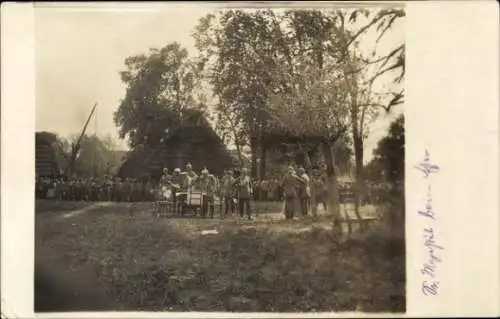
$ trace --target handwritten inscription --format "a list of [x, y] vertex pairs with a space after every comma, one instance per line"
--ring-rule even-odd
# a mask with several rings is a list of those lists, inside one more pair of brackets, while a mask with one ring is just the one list
[[437, 215], [433, 209], [432, 200], [432, 188], [430, 180], [430, 176], [435, 173], [439, 172], [439, 167], [431, 162], [429, 153], [426, 149], [424, 160], [414, 167], [423, 173], [423, 178], [428, 181], [426, 197], [424, 201], [423, 208], [418, 210], [418, 215], [425, 219], [426, 223], [422, 231], [422, 236], [423, 246], [426, 253], [426, 260], [422, 264], [421, 269], [421, 273], [423, 277], [421, 289], [423, 294], [427, 296], [434, 296], [439, 293], [440, 283], [437, 279], [437, 273], [438, 265], [443, 262], [439, 254], [440, 251], [444, 249], [438, 242], [437, 237], [438, 232], [435, 223], [437, 219]]
[[414, 166], [424, 174], [424, 178], [427, 178], [433, 173], [439, 172], [439, 166], [435, 165], [430, 162], [430, 156], [428, 151], [426, 149], [424, 160], [416, 166]]

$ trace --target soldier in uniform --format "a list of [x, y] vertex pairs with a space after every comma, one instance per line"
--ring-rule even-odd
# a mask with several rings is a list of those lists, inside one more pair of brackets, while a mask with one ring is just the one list
[[177, 193], [180, 191], [182, 182], [182, 177], [181, 172], [179, 168], [175, 168], [170, 178], [169, 183], [170, 191], [171, 189], [171, 194], [173, 209], [174, 214], [179, 214], [177, 213], [181, 212], [181, 208], [177, 200]]
[[124, 184], [123, 185], [124, 193], [124, 197], [126, 202], [131, 202], [132, 200], [132, 189], [133, 181], [131, 178], [127, 178]]
[[137, 192], [138, 186], [138, 181], [135, 179], [131, 179], [129, 188], [130, 190], [130, 195], [129, 195], [131, 203], [132, 202], [137, 202], [138, 200]]
[[194, 170], [193, 170], [191, 162], [190, 164], [189, 162], [186, 166], [186, 172], [188, 176], [192, 179], [193, 179], [193, 180], [198, 178], [198, 176]]
[[63, 198], [63, 189], [62, 180], [61, 180], [58, 178], [55, 183], [55, 199], [58, 200], [62, 200]]
[[81, 201], [82, 199], [81, 181], [78, 178], [74, 183], [74, 196], [76, 201]]
[[76, 182], [75, 188], [76, 192], [76, 196], [78, 201], [84, 201], [84, 188], [83, 181], [79, 179]]
[[300, 181], [299, 190], [299, 195], [301, 212], [302, 216], [307, 216], [310, 205], [311, 194], [310, 183], [310, 179], [305, 170], [302, 166], [299, 169], [298, 176]]
[[164, 167], [166, 168], [163, 168], [161, 177], [160, 178], [160, 184], [163, 186], [167, 185], [169, 180], [168, 168]]
[[193, 170], [192, 166], [189, 162], [186, 166], [186, 171], [182, 173], [184, 177], [183, 180], [183, 189], [184, 187], [187, 193], [187, 198], [189, 202], [189, 206], [191, 203], [191, 194], [195, 183], [197, 182], [198, 176], [194, 170]]
[[108, 176], [106, 176], [105, 181], [105, 189], [104, 187], [105, 193], [105, 200], [107, 201], [111, 201], [112, 197], [113, 183], [112, 179]]
[[210, 218], [213, 218], [214, 214], [214, 196], [217, 186], [217, 182], [215, 178], [212, 174], [209, 174], [209, 172], [205, 167], [201, 173], [199, 180], [200, 189], [202, 193], [202, 217], [207, 217], [207, 212], [209, 209]]
[[117, 178], [114, 189], [115, 199], [117, 202], [121, 202], [122, 200], [122, 182], [120, 178]]
[[285, 175], [284, 175], [282, 179], [281, 184], [283, 188], [283, 195], [285, 202], [285, 206], [284, 211], [286, 219], [293, 219], [295, 212], [295, 201], [297, 197], [297, 188], [300, 184], [301, 181], [297, 175], [293, 167], [289, 166], [287, 171]]
[[87, 179], [82, 179], [81, 182], [83, 194], [83, 201], [89, 201], [90, 199], [90, 181]]
[[261, 200], [261, 191], [260, 184], [257, 178], [252, 180], [253, 190], [253, 199], [257, 201]]
[[84, 182], [86, 197], [85, 195], [85, 200], [87, 201], [91, 201], [92, 199], [93, 181], [90, 179], [86, 179]]
[[260, 186], [261, 196], [260, 195], [261, 200], [266, 201], [267, 201], [268, 197], [268, 193], [269, 181], [267, 180], [263, 180], [260, 182]]
[[75, 180], [71, 178], [72, 179], [69, 179], [67, 183], [68, 193], [68, 200], [73, 201], [77, 200], [76, 199], [75, 184]]
[[249, 176], [246, 168], [243, 168], [239, 177], [236, 181], [235, 185], [238, 193], [238, 202], [240, 218], [244, 216], [244, 212], [246, 211], [249, 221], [251, 218], [251, 212], [250, 201], [252, 197], [253, 193], [252, 185], [250, 176]]
[[144, 189], [145, 181], [142, 179], [136, 181], [136, 186], [135, 191], [136, 201], [140, 202], [144, 202], [145, 201], [144, 194]]
[[98, 201], [99, 199], [99, 186], [96, 179], [92, 179], [89, 186], [90, 186], [91, 195], [90, 198], [91, 201]]
[[116, 188], [117, 180], [115, 176], [114, 178], [110, 178], [109, 182], [110, 194], [110, 200], [113, 202], [117, 201], [116, 194]]
[[221, 182], [221, 200], [223, 200], [224, 204], [224, 212], [223, 217], [227, 216], [229, 209], [231, 210], [231, 215], [234, 215], [235, 208], [233, 195], [234, 197], [234, 190], [233, 186], [234, 182], [233, 172], [231, 170], [227, 170], [224, 175]]
[[160, 178], [158, 188], [158, 195], [162, 198], [166, 196], [166, 192], [168, 188], [170, 177], [168, 173], [168, 169], [167, 168], [163, 168], [161, 177]]

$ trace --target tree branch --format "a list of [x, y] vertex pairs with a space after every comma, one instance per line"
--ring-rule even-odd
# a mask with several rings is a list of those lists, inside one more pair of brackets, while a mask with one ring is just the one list
[[[390, 27], [395, 19], [395, 18], [400, 17], [404, 15], [404, 11], [403, 13], [399, 10], [385, 10], [381, 12], [379, 12], [379, 14], [375, 18], [356, 32], [347, 43], [344, 49], [347, 49], [359, 36], [365, 32], [371, 27], [381, 20], [385, 17], [390, 15], [394, 15], [393, 19], [392, 17], [390, 21], [390, 22], [386, 28]], [[387, 30], [384, 29], [383, 33], [385, 33]]]
[[401, 91], [397, 93], [392, 92], [390, 93], [394, 96], [393, 97], [389, 102], [389, 103], [385, 105], [381, 103], [367, 103], [359, 105], [359, 106], [364, 107], [372, 106], [379, 107], [383, 108], [387, 113], [390, 112], [391, 107], [398, 105], [403, 103], [404, 91], [405, 90], [401, 90]]

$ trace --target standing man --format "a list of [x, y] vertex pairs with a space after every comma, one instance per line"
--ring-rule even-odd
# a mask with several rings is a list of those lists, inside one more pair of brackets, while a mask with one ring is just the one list
[[211, 174], [209, 172], [205, 167], [201, 172], [201, 176], [199, 179], [201, 193], [202, 199], [202, 217], [207, 217], [207, 210], [211, 211], [210, 212], [210, 218], [214, 218], [214, 195], [216, 190], [217, 184], [215, 177]]
[[63, 200], [65, 199], [64, 188], [64, 183], [62, 179], [60, 178], [58, 178], [56, 183], [55, 188], [56, 199], [59, 200]]
[[234, 179], [233, 174], [231, 170], [227, 170], [224, 175], [222, 179], [221, 191], [222, 199], [224, 203], [224, 212], [223, 217], [226, 217], [228, 213], [229, 209], [231, 209], [231, 215], [234, 215], [235, 206], [233, 200], [233, 189]]
[[113, 182], [113, 181], [110, 176], [107, 176], [106, 179], [105, 183], [106, 195], [106, 201], [110, 201], [112, 200]]
[[116, 198], [117, 202], [122, 202], [123, 200], [123, 183], [121, 179], [119, 178], [118, 177], [115, 188]]
[[261, 192], [260, 183], [258, 179], [253, 179], [252, 184], [254, 189], [253, 190], [253, 199], [257, 201], [261, 200]]
[[269, 181], [267, 180], [262, 180], [260, 183], [260, 187], [261, 195], [260, 199], [263, 201], [267, 201], [268, 200], [268, 196]]
[[302, 216], [307, 216], [310, 205], [311, 194], [310, 183], [310, 179], [305, 170], [302, 166], [299, 169], [299, 174], [298, 176], [300, 180], [299, 194], [300, 204]]
[[168, 170], [167, 168], [163, 168], [162, 172], [157, 189], [157, 193], [159, 197], [158, 199], [161, 200], [166, 200], [168, 196], [168, 191], [170, 188], [169, 181], [170, 183], [170, 175], [168, 174]]
[[179, 206], [177, 200], [177, 193], [180, 191], [182, 182], [182, 177], [181, 172], [179, 168], [175, 168], [170, 178], [169, 184], [171, 192], [172, 201], [174, 214], [176, 214], [180, 212]]
[[296, 174], [295, 169], [291, 166], [289, 166], [285, 174], [282, 179], [281, 183], [283, 190], [283, 195], [285, 202], [284, 212], [285, 214], [285, 219], [293, 219], [295, 212], [295, 203], [297, 196], [297, 189], [300, 185], [301, 180], [299, 178]]
[[124, 199], [125, 202], [130, 202], [131, 200], [131, 186], [132, 182], [131, 178], [126, 178], [125, 182], [123, 183]]
[[186, 164], [185, 179], [185, 187], [187, 192], [188, 204], [190, 207], [191, 205], [191, 197], [194, 184], [197, 181], [198, 177], [197, 173], [193, 170], [191, 163], [187, 163], [189, 164]]
[[188, 176], [190, 179], [191, 185], [198, 177], [197, 173], [193, 170], [191, 163], [188, 163], [186, 166], [186, 172]]
[[249, 220], [251, 220], [251, 211], [250, 202], [253, 192], [252, 186], [251, 179], [246, 168], [241, 169], [241, 174], [237, 181], [236, 186], [238, 194], [238, 198], [239, 210], [240, 217], [244, 217], [245, 209]]

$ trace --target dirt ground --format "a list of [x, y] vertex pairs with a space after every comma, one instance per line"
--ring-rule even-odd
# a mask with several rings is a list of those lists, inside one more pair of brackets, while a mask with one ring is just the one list
[[[195, 218], [156, 218], [151, 203], [92, 203], [36, 202], [36, 254], [63, 269], [64, 274], [77, 280], [95, 283], [95, 289], [103, 292], [109, 302], [103, 306], [106, 310], [189, 311], [351, 311], [355, 310], [376, 312], [405, 311], [405, 270], [404, 240], [393, 239], [383, 225], [375, 225], [362, 234], [356, 233], [347, 242], [338, 243], [328, 229], [332, 219], [320, 211], [320, 219], [301, 218], [291, 221], [284, 220], [280, 213], [281, 203], [267, 203], [255, 207], [256, 217], [252, 220], [236, 217], [207, 219]], [[81, 301], [75, 310], [91, 310], [92, 306]], [[363, 214], [367, 216], [375, 214], [375, 207], [364, 207]], [[88, 277], [79, 276], [84, 270]]]

